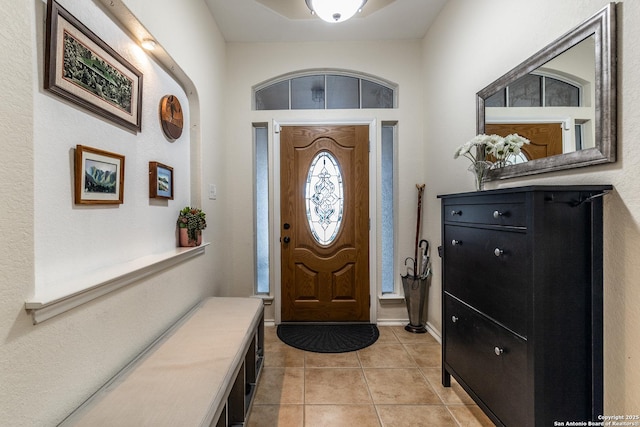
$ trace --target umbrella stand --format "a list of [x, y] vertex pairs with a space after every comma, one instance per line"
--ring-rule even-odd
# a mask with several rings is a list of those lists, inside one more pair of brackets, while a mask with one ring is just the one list
[[407, 309], [409, 317], [409, 323], [405, 326], [405, 330], [414, 333], [426, 333], [426, 311], [425, 307], [427, 298], [427, 293], [429, 277], [415, 276], [408, 275], [401, 276]]
[[[416, 185], [418, 192], [417, 215], [416, 235], [414, 253], [414, 259], [408, 258], [405, 261], [405, 266], [407, 260], [411, 260], [413, 264], [412, 271], [409, 275], [410, 267], [405, 276], [401, 276], [406, 304], [409, 317], [409, 324], [405, 326], [405, 330], [414, 333], [426, 333], [426, 312], [425, 308], [427, 296], [428, 282], [430, 275], [430, 270], [428, 254], [429, 243], [425, 240], [420, 240], [420, 230], [422, 203], [422, 197], [425, 185]], [[421, 252], [423, 242], [426, 243], [422, 253]]]

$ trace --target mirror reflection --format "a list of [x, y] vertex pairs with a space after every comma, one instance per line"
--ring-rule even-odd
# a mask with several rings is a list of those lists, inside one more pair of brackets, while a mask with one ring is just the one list
[[485, 99], [485, 133], [505, 136], [511, 133], [516, 133], [530, 140], [531, 144], [523, 147], [523, 152], [517, 162], [526, 161], [595, 147], [595, 37], [591, 36], [530, 73], [522, 77]]
[[516, 133], [530, 140], [529, 146], [525, 146], [519, 159], [513, 164], [489, 171], [489, 179], [500, 179], [605, 163], [616, 162], [616, 33], [615, 4], [610, 3], [600, 11], [541, 50], [479, 92], [477, 99], [477, 133], [505, 136]]

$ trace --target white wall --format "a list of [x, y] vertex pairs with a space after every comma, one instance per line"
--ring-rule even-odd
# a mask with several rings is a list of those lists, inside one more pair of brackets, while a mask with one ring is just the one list
[[[440, 241], [440, 211], [434, 197], [438, 194], [473, 190], [473, 177], [467, 170], [467, 160], [453, 158], [454, 149], [475, 135], [475, 93], [540, 49], [606, 5], [604, 0], [577, 0], [558, 2], [554, 0], [527, 1], [487, 0], [480, 2], [450, 0], [424, 40], [425, 154], [427, 182], [434, 184], [427, 188], [427, 237], [434, 243]], [[610, 415], [640, 414], [640, 326], [640, 289], [638, 285], [640, 250], [640, 146], [637, 142], [640, 124], [640, 75], [637, 71], [640, 64], [640, 6], [637, 2], [627, 1], [618, 3], [619, 20], [618, 163], [492, 183], [488, 187], [507, 187], [528, 184], [613, 184], [616, 190], [605, 198], [604, 256], [605, 318], [605, 411]], [[433, 304], [429, 313], [429, 319], [440, 327], [440, 306]], [[440, 265], [436, 265], [433, 283], [440, 287], [441, 274]]]
[[[10, 102], [2, 102], [2, 177], [0, 229], [5, 243], [0, 250], [0, 424], [16, 426], [55, 425], [202, 297], [217, 293], [220, 245], [215, 244], [219, 231], [220, 205], [202, 201], [202, 180], [223, 180], [222, 161], [213, 154], [221, 151], [220, 127], [225, 48], [213, 19], [202, 2], [139, 1], [131, 6], [144, 25], [153, 20], [147, 27], [171, 55], [179, 56], [180, 66], [191, 79], [197, 92], [185, 94], [171, 77], [133, 44], [102, 10], [100, 3], [81, 0], [60, 0], [63, 5], [144, 72], [143, 131], [135, 135], [71, 105], [42, 89], [44, 1], [35, 0], [17, 3], [0, 13], [0, 49], [5, 59], [0, 65], [6, 77], [0, 83], [0, 88]], [[179, 209], [189, 202], [201, 204], [208, 214], [209, 226], [203, 236], [214, 243], [206, 248], [205, 255], [155, 275], [35, 326], [24, 308], [24, 302], [43, 287], [57, 285], [99, 267], [175, 248], [175, 220]], [[72, 147], [83, 144], [126, 155], [125, 204], [115, 207], [82, 207], [72, 204]], [[183, 136], [172, 144], [162, 136], [158, 119], [159, 98], [168, 92], [178, 95], [190, 117], [194, 111], [192, 98], [204, 99], [196, 105], [199, 113], [207, 116], [202, 126], [186, 126]], [[176, 200], [167, 202], [149, 201], [147, 172], [150, 159], [176, 167]], [[178, 33], [188, 38], [190, 49], [185, 49]], [[207, 168], [201, 167], [201, 156], [207, 156]], [[185, 28], [174, 34], [176, 21]]]
[[[65, 286], [65, 282], [87, 274], [106, 265], [129, 261], [150, 254], [170, 250], [176, 246], [175, 225], [178, 210], [190, 204], [190, 159], [189, 106], [185, 91], [99, 8], [82, 6], [87, 2], [68, 0], [59, 3], [90, 27], [143, 73], [142, 131], [137, 133], [123, 129], [106, 120], [90, 114], [78, 107], [42, 89], [42, 78], [34, 80], [34, 115], [37, 119], [34, 128], [35, 162], [34, 167], [38, 178], [34, 193], [35, 203], [35, 227], [36, 293], [49, 292]], [[74, 148], [78, 144], [104, 150], [125, 156], [124, 203], [119, 206], [83, 206], [74, 204], [73, 189], [73, 162]], [[174, 94], [181, 101], [187, 130], [173, 143], [163, 135], [158, 116], [160, 99], [167, 94]], [[149, 199], [148, 161], [157, 161], [174, 168], [174, 200], [159, 200]], [[42, 61], [38, 61], [38, 76], [42, 75]], [[43, 40], [41, 27], [39, 27], [38, 40]]]
[[[398, 217], [397, 264], [399, 269], [405, 257], [412, 256], [415, 236], [416, 184], [425, 182], [422, 164], [422, 105], [420, 73], [421, 63], [420, 41], [401, 41], [401, 42], [299, 43], [229, 44], [228, 51], [226, 138], [229, 143], [227, 149], [228, 173], [227, 180], [229, 184], [226, 191], [233, 192], [235, 201], [228, 206], [233, 237], [229, 242], [228, 264], [233, 272], [233, 287], [229, 287], [228, 292], [234, 295], [246, 295], [252, 292], [254, 274], [252, 253], [253, 241], [252, 124], [262, 122], [268, 122], [272, 133], [272, 121], [305, 123], [376, 119], [378, 137], [380, 122], [398, 120], [398, 161], [400, 165], [398, 180]], [[366, 73], [399, 84], [399, 100], [397, 109], [341, 110], [251, 111], [251, 90], [253, 86], [278, 76], [295, 71], [321, 68], [340, 69]], [[403, 303], [378, 307], [378, 321], [407, 319], [406, 307]], [[380, 246], [373, 242], [372, 250], [379, 251]], [[372, 141], [372, 145], [379, 144], [379, 141]], [[277, 223], [274, 230], [281, 229]]]

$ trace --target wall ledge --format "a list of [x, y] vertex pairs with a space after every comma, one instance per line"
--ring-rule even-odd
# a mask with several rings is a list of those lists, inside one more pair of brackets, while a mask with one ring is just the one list
[[166, 252], [143, 257], [124, 263], [104, 268], [69, 281], [62, 286], [52, 287], [54, 291], [37, 292], [33, 297], [25, 302], [25, 308], [32, 316], [34, 325], [56, 316], [144, 278], [205, 253], [205, 247], [211, 243], [204, 243], [200, 246], [184, 248], [180, 247]]

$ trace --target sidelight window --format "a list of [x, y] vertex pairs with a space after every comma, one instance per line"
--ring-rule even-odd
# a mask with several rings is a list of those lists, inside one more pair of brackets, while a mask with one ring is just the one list
[[395, 263], [395, 222], [394, 217], [395, 195], [396, 179], [395, 181], [396, 167], [396, 145], [395, 140], [397, 123], [382, 123], [381, 146], [381, 235], [381, 272], [382, 294], [392, 294], [397, 293], [395, 284], [396, 272], [394, 267]]
[[266, 124], [254, 124], [254, 198], [255, 210], [254, 235], [256, 251], [255, 256], [255, 293], [267, 295], [270, 293], [269, 253], [269, 192], [268, 143], [268, 130]]

